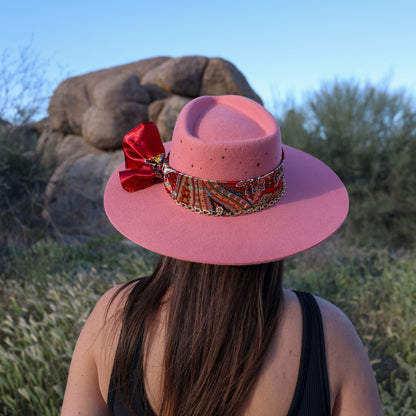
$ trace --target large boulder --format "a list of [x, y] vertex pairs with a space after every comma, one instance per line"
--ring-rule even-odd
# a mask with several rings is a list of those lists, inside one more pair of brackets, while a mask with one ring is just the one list
[[192, 98], [200, 95], [201, 82], [205, 68], [209, 60], [208, 58], [200, 56], [187, 56], [169, 60], [150, 71], [143, 77], [142, 82], [143, 85], [156, 85], [165, 90], [173, 94], [181, 95]]
[[61, 83], [55, 91], [49, 103], [49, 118], [42, 131], [37, 148], [42, 164], [53, 172], [46, 190], [44, 215], [57, 232], [66, 235], [106, 235], [113, 229], [104, 215], [102, 201], [105, 185], [110, 175], [123, 161], [121, 146], [124, 135], [141, 122], [152, 121], [157, 124], [163, 141], [170, 140], [177, 117], [183, 106], [193, 98], [202, 95], [217, 95], [230, 94], [243, 95], [262, 103], [260, 98], [252, 89], [243, 75], [232, 63], [220, 58], [209, 58], [201, 56], [187, 56], [177, 58], [157, 57], [69, 78]]
[[177, 117], [182, 109], [191, 99], [184, 97], [175, 95], [168, 98], [161, 100], [156, 101], [152, 104], [153, 108], [149, 112], [149, 116], [150, 120], [156, 123], [160, 127], [158, 127], [161, 138], [163, 142], [170, 140], [172, 136]]
[[74, 135], [65, 135], [60, 132], [53, 132], [46, 132], [42, 133], [38, 140], [36, 151], [41, 157], [40, 162], [46, 170], [52, 170], [64, 163], [67, 159], [81, 156], [84, 154], [94, 152], [97, 150], [87, 143], [82, 136]]
[[[211, 58], [208, 62], [203, 74], [199, 95], [216, 95], [229, 94], [246, 96], [262, 104], [262, 100], [252, 89], [244, 76], [232, 63], [220, 58]], [[225, 94], [224, 91], [228, 91]]]
[[[158, 66], [170, 58], [166, 57], [158, 57], [143, 60], [133, 63], [93, 72], [87, 74], [69, 78], [64, 81], [59, 85], [51, 98], [48, 110], [50, 122], [53, 129], [64, 133], [81, 134], [84, 113], [92, 105], [94, 105], [95, 87], [102, 82], [107, 82], [111, 79], [121, 74], [136, 75], [139, 79], [150, 70]], [[98, 89], [102, 88], [99, 85]]]
[[46, 189], [45, 198], [45, 207], [43, 211], [44, 217], [55, 230], [58, 235], [87, 235], [106, 236], [114, 230], [104, 215], [103, 204], [103, 195], [106, 183], [110, 175], [123, 162], [123, 154], [121, 150], [114, 152], [108, 152], [96, 150], [92, 153], [87, 153], [79, 157], [70, 158], [58, 166], [51, 178]]
[[82, 131], [82, 135], [89, 143], [97, 148], [106, 150], [109, 149], [117, 149], [121, 148], [122, 141], [124, 134], [140, 123], [148, 121], [148, 106], [135, 102], [130, 102], [126, 101], [120, 103], [115, 109], [105, 108], [94, 106], [89, 107], [84, 114]]

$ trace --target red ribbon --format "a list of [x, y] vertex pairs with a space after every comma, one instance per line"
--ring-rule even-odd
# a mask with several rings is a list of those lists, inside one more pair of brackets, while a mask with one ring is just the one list
[[155, 167], [157, 157], [166, 152], [161, 140], [159, 132], [155, 124], [150, 122], [140, 124], [124, 136], [122, 145], [125, 156], [125, 170], [121, 170], [119, 173], [121, 184], [126, 191], [133, 192], [151, 186], [154, 182], [161, 179], [157, 174]]

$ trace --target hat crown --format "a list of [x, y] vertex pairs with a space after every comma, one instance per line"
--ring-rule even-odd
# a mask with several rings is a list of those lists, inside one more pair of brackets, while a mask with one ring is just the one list
[[274, 118], [265, 108], [253, 101], [241, 96], [216, 96], [212, 97], [200, 97], [192, 101], [185, 106], [179, 116], [175, 126], [169, 160], [169, 164], [176, 170], [192, 176], [204, 179], [234, 181], [259, 177], [265, 175], [277, 167], [281, 161], [281, 139], [279, 126]]

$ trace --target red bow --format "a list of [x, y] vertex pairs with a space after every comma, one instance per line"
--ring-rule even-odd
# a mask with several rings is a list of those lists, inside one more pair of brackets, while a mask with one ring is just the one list
[[164, 156], [165, 150], [160, 138], [159, 132], [155, 124], [150, 122], [140, 124], [124, 136], [122, 145], [125, 156], [125, 170], [121, 170], [119, 173], [121, 184], [126, 191], [133, 192], [145, 188], [151, 185], [156, 181], [161, 179], [160, 169]]

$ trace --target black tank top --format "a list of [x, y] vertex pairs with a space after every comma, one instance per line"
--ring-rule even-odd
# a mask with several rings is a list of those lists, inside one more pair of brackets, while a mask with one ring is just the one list
[[[295, 291], [301, 304], [303, 324], [302, 343], [300, 365], [298, 376], [297, 383], [291, 405], [287, 416], [330, 416], [330, 399], [324, 338], [322, 319], [318, 304], [313, 296], [308, 293]], [[132, 412], [122, 398], [116, 395], [114, 386], [113, 373], [111, 376], [107, 403], [114, 416], [155, 416], [149, 404], [144, 390], [143, 383], [140, 383], [141, 387], [138, 393], [134, 398], [134, 402], [136, 411]]]

